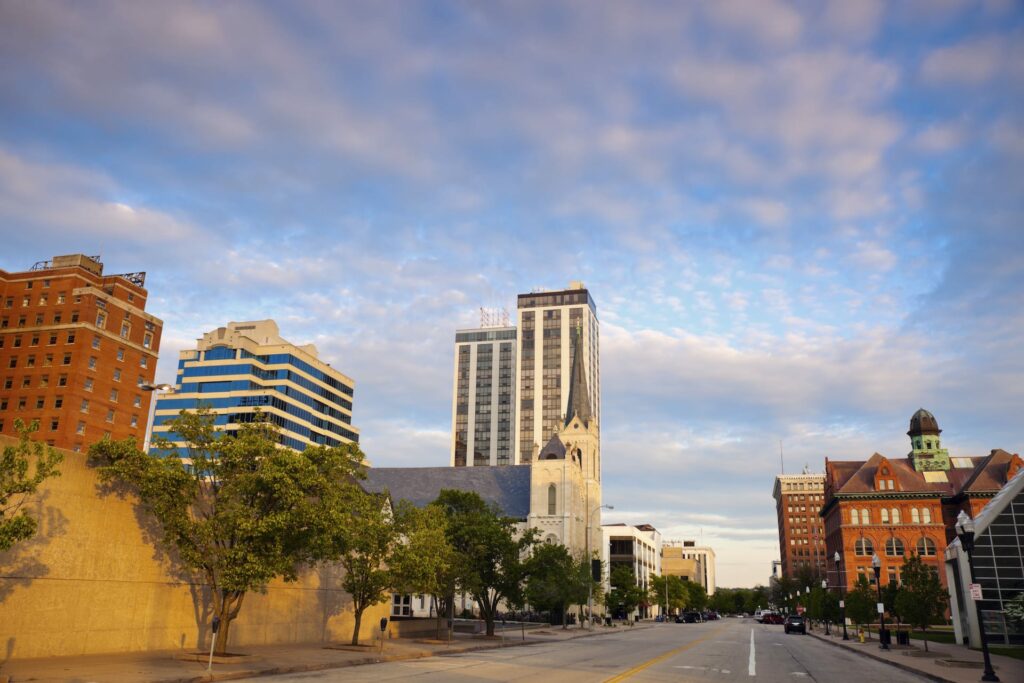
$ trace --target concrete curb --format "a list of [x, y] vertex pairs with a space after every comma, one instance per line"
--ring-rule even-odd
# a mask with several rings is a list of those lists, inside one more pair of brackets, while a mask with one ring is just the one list
[[835, 642], [830, 638], [813, 633], [808, 634], [812, 636], [818, 640], [847, 651], [882, 662], [902, 670], [928, 679], [940, 683], [959, 683], [957, 682], [931, 673], [900, 662], [896, 662], [871, 652], [844, 646], [839, 642]]
[[[369, 659], [341, 661], [307, 665], [303, 664], [270, 666], [265, 668], [218, 673], [154, 680], [149, 683], [209, 683], [215, 681], [236, 680], [283, 674], [312, 672], [399, 661], [406, 661], [436, 657], [457, 655], [472, 652], [568, 641], [620, 632], [616, 629], [609, 629], [596, 632], [577, 635], [563, 639], [521, 641], [510, 641], [503, 645], [499, 642], [493, 641], [488, 643], [454, 648], [436, 652], [419, 652], [401, 655], [386, 655]], [[648, 628], [651, 626], [640, 626], [632, 628]]]

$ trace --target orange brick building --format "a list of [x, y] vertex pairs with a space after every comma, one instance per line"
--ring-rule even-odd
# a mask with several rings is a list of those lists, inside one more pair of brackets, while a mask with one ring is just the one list
[[891, 459], [877, 453], [866, 461], [825, 461], [825, 502], [820, 514], [824, 521], [828, 558], [840, 553], [842, 578], [848, 590], [852, 588], [861, 574], [873, 583], [872, 555], [877, 554], [881, 561], [881, 583], [900, 579], [900, 568], [907, 556], [913, 552], [935, 568], [944, 583], [946, 573], [941, 570], [945, 546], [955, 537], [954, 520], [961, 508], [974, 516], [1024, 464], [1020, 456], [998, 449], [983, 457], [950, 457], [947, 450], [941, 447], [939, 426], [933, 415], [922, 408], [911, 418], [909, 432], [912, 450], [906, 457]]
[[774, 482], [773, 495], [776, 501], [780, 548], [781, 571], [783, 577], [792, 578], [809, 575], [825, 577], [832, 568], [827, 558], [823, 521], [819, 514], [824, 502], [824, 475], [805, 472], [798, 475], [779, 475]]
[[15, 435], [14, 420], [39, 421], [38, 438], [54, 446], [79, 451], [105, 436], [117, 439], [133, 436], [141, 443], [145, 437], [151, 394], [139, 387], [154, 380], [163, 321], [145, 312], [147, 295], [144, 272], [104, 276], [100, 259], [77, 254], [40, 262], [27, 271], [12, 273], [0, 270], [0, 434]]

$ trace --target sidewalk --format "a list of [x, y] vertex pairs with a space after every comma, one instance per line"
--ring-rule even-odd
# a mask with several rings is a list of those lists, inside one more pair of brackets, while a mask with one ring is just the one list
[[[184, 661], [174, 658], [180, 651], [167, 651], [17, 660], [0, 664], [0, 683], [8, 676], [11, 683], [30, 681], [34, 683], [142, 683], [198, 683], [208, 681], [233, 680], [276, 674], [314, 671], [390, 661], [406, 660], [484, 650], [598, 636], [621, 631], [630, 627], [595, 627], [593, 632], [574, 627], [564, 630], [557, 626], [526, 631], [525, 641], [520, 630], [509, 630], [504, 639], [457, 634], [450, 645], [419, 639], [391, 639], [385, 641], [383, 656], [378, 649], [358, 652], [313, 644], [239, 647], [231, 650], [253, 656], [243, 662], [222, 664], [214, 663], [212, 676], [206, 672], [206, 662]], [[649, 628], [650, 624], [638, 624], [635, 629]]]
[[[983, 658], [982, 653], [960, 645], [928, 642], [928, 650], [937, 656], [909, 656], [906, 649], [880, 650], [878, 638], [861, 644], [855, 637], [853, 628], [849, 631], [850, 641], [843, 641], [840, 635], [825, 636], [820, 629], [808, 634], [829, 643], [890, 664], [904, 670], [921, 675], [941, 683], [976, 683], [981, 679]], [[991, 654], [991, 660], [997, 676], [1005, 683], [1024, 681], [1024, 660]], [[978, 663], [978, 668], [962, 668], [938, 664], [939, 659], [951, 659]], [[924, 641], [912, 637], [911, 644], [916, 646], [915, 650], [923, 652]]]

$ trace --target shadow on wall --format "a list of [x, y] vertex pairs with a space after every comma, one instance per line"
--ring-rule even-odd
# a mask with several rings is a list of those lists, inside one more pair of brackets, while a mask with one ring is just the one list
[[30, 514], [39, 522], [36, 532], [31, 538], [16, 544], [9, 550], [0, 554], [0, 605], [18, 588], [27, 588], [37, 579], [45, 577], [49, 574], [49, 567], [37, 559], [40, 550], [55, 538], [66, 534], [68, 520], [61, 510], [47, 503], [52, 494], [48, 491], [43, 491], [32, 501]]
[[319, 583], [318, 599], [321, 618], [321, 642], [329, 642], [331, 638], [329, 624], [331, 618], [343, 612], [347, 606], [348, 594], [340, 588], [343, 573], [338, 565], [320, 564], [315, 570]]
[[[173, 586], [187, 586], [192, 600], [192, 608], [196, 626], [195, 639], [192, 647], [203, 649], [208, 645], [210, 634], [210, 623], [213, 613], [213, 600], [210, 588], [203, 580], [200, 573], [189, 567], [182, 562], [176, 550], [165, 543], [163, 528], [146, 510], [127, 486], [122, 483], [97, 481], [96, 491], [99, 498], [114, 496], [121, 500], [131, 502], [134, 518], [142, 534], [142, 539], [153, 551], [152, 558], [172, 580], [167, 583]], [[183, 650], [188, 648], [188, 634], [182, 632], [178, 643], [168, 644]], [[95, 469], [99, 466], [89, 458], [86, 465], [91, 469]]]

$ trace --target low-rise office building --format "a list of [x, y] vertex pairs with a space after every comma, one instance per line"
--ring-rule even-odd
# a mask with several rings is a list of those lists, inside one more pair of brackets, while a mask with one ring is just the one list
[[[605, 571], [604, 581], [606, 590], [610, 590], [610, 577], [615, 568], [621, 566], [628, 566], [632, 571], [638, 586], [648, 589], [651, 585], [651, 576], [661, 576], [662, 538], [661, 533], [649, 523], [633, 526], [619, 523], [602, 526], [603, 543], [602, 560]], [[633, 615], [616, 615], [621, 617], [650, 618], [662, 613], [660, 606], [641, 604]]]

